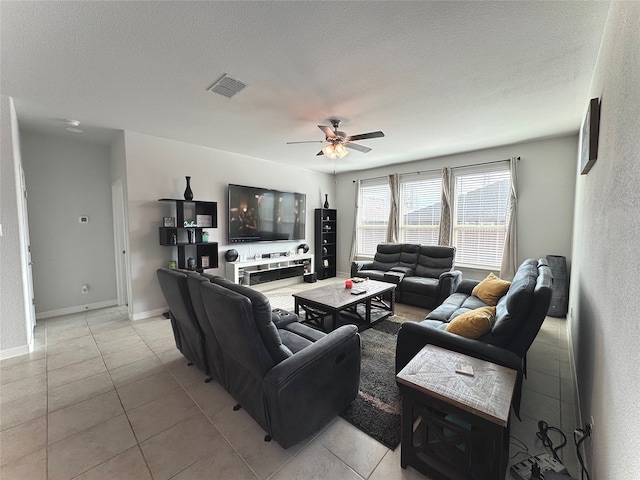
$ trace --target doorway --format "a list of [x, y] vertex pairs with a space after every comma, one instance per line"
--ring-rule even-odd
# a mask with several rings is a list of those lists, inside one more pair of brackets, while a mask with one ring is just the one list
[[116, 268], [117, 293], [118, 305], [128, 305], [129, 301], [129, 285], [128, 252], [125, 205], [123, 177], [120, 177], [112, 182], [112, 204], [114, 231], [114, 237]]

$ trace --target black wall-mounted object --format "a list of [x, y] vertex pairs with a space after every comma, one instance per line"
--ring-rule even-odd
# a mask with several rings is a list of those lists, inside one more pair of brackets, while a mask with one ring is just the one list
[[303, 240], [305, 236], [306, 212], [306, 197], [305, 193], [286, 192], [270, 189], [228, 184], [228, 237], [229, 243], [241, 243], [269, 241]]

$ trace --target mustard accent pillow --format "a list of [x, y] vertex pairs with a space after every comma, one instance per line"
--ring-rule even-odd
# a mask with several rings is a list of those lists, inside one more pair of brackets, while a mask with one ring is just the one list
[[489, 332], [494, 324], [496, 313], [496, 306], [488, 306], [469, 311], [456, 317], [448, 323], [445, 331], [459, 335], [471, 339], [476, 339]]
[[506, 293], [510, 286], [511, 282], [503, 280], [491, 273], [472, 290], [472, 295], [477, 297], [489, 306], [495, 306], [501, 297]]

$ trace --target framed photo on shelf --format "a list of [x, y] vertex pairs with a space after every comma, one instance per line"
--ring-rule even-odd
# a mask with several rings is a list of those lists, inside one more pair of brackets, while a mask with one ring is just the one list
[[599, 130], [599, 121], [600, 107], [598, 98], [594, 98], [590, 100], [586, 115], [581, 130], [580, 168], [580, 173], [583, 175], [588, 173], [596, 161], [597, 157]]
[[163, 217], [163, 226], [166, 227], [174, 227], [176, 226], [175, 217]]
[[205, 228], [212, 227], [212, 215], [196, 215], [196, 223], [198, 227], [203, 227]]
[[209, 268], [210, 264], [210, 256], [201, 256], [201, 264], [202, 268]]

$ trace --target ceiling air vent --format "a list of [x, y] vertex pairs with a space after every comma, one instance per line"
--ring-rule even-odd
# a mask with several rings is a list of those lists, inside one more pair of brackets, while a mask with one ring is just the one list
[[226, 74], [224, 74], [221, 78], [210, 87], [207, 90], [219, 94], [228, 98], [232, 97], [247, 86], [246, 84], [238, 80], [233, 78]]

